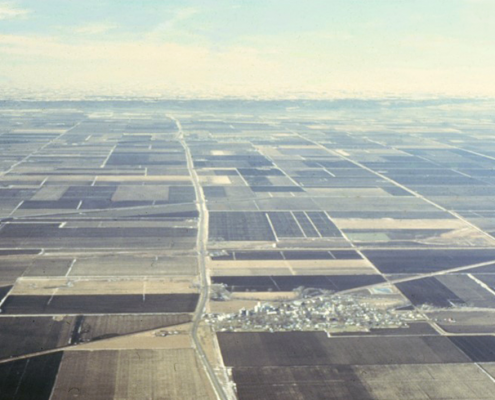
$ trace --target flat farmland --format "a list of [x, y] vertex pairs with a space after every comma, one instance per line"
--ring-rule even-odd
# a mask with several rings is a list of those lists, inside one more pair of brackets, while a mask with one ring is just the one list
[[8, 314], [71, 314], [138, 313], [146, 313], [193, 312], [195, 308], [198, 298], [198, 294], [151, 294], [146, 296], [140, 295], [56, 295], [52, 296], [46, 295], [15, 295], [7, 297], [2, 306], [3, 313]]
[[14, 317], [2, 316], [0, 319], [0, 359], [7, 359], [10, 357], [45, 351], [67, 346], [71, 343], [71, 339], [74, 331], [77, 327], [75, 318], [71, 317], [22, 317], [18, 316]]
[[234, 367], [275, 365], [274, 366], [334, 365], [368, 365], [401, 364], [456, 363], [465, 363], [471, 360], [462, 352], [446, 337], [434, 336], [358, 337], [336, 337], [328, 338], [326, 334], [322, 332], [245, 333], [221, 333], [217, 334], [225, 365]]
[[236, 383], [239, 400], [272, 399], [281, 400], [285, 399], [306, 400], [326, 399], [331, 400], [373, 400], [365, 386], [350, 366], [313, 366], [299, 367], [239, 367], [233, 369], [233, 378]]
[[177, 255], [172, 254], [164, 255], [151, 256], [143, 254], [131, 254], [127, 255], [111, 254], [106, 254], [82, 257], [78, 257], [77, 261], [71, 270], [68, 276], [92, 276], [96, 277], [101, 276], [106, 276], [110, 277], [122, 275], [123, 276], [141, 276], [196, 275], [197, 271], [197, 258], [188, 253]]
[[471, 400], [475, 399], [484, 400], [492, 399], [495, 388], [495, 383], [477, 367], [471, 364], [452, 364], [446, 365], [425, 364], [419, 365], [344, 366], [276, 367], [247, 367], [233, 368], [233, 378], [237, 385], [239, 400], [278, 399], [315, 400], [319, 399], [342, 400], [389, 400], [393, 399], [410, 400]]
[[233, 251], [218, 255], [213, 255], [207, 260], [209, 268], [214, 276], [235, 276], [298, 275], [302, 276], [317, 275], [371, 275], [376, 274], [376, 270], [368, 260], [362, 258], [360, 254], [353, 250], [334, 250], [328, 251], [303, 249], [297, 250], [290, 250], [278, 251]]
[[183, 324], [190, 322], [192, 318], [190, 314], [169, 314], [165, 315], [112, 315], [94, 316], [90, 315], [77, 317], [76, 323], [77, 327], [72, 333], [72, 343], [88, 342], [106, 339], [125, 335]]
[[172, 248], [193, 248], [196, 234], [195, 229], [181, 228], [145, 228], [135, 227], [124, 230], [116, 228], [63, 228], [60, 224], [48, 223], [14, 223], [5, 225], [0, 232], [0, 245], [4, 248], [31, 248], [35, 247], [50, 248], [66, 247], [71, 248], [98, 248], [113, 247], [136, 248], [144, 247], [149, 248], [161, 247]]
[[460, 305], [465, 303], [465, 302], [436, 278], [425, 278], [414, 281], [401, 283], [399, 283], [395, 286], [415, 305], [429, 305], [439, 307], [450, 307], [454, 304]]
[[120, 278], [105, 279], [93, 277], [89, 279], [87, 278], [54, 278], [50, 279], [42, 278], [19, 278], [9, 294], [14, 295], [103, 295], [118, 295], [139, 294], [143, 296], [154, 294], [163, 294], [166, 287], [169, 294], [187, 293], [197, 293], [197, 288], [194, 288], [189, 277], [143, 278]]
[[[172, 350], [82, 351], [64, 353], [59, 372], [50, 400], [65, 400], [76, 393], [78, 398], [96, 400], [118, 399], [129, 400], [150, 398], [159, 399], [215, 399], [214, 394], [209, 388], [206, 377], [192, 349]], [[99, 369], [100, 365], [105, 365], [104, 370]]]
[[209, 228], [209, 234], [210, 240], [221, 241], [274, 241], [275, 237], [267, 217], [264, 213], [248, 212], [214, 212], [210, 213]]
[[0, 400], [22, 400], [26, 399], [47, 400], [51, 399], [53, 385], [56, 379], [62, 357], [62, 351], [50, 354], [13, 361], [0, 364]]
[[489, 335], [474, 335], [472, 336], [452, 336], [448, 338], [475, 362], [495, 362], [495, 336]]
[[0, 288], [0, 399], [136, 399], [427, 400], [494, 400], [494, 383], [495, 237], [495, 147], [493, 139], [493, 101], [439, 98], [417, 101], [398, 99], [275, 101], [233, 100], [116, 100], [0, 102]]
[[385, 281], [381, 275], [333, 275], [291, 276], [278, 275], [274, 276], [251, 276], [253, 277], [230, 276], [212, 277], [212, 283], [221, 283], [227, 285], [228, 290], [241, 292], [244, 291], [270, 291], [289, 292], [301, 287], [314, 288], [338, 291], [381, 283]]
[[13, 284], [19, 278], [39, 278], [44, 279], [50, 277], [58, 278], [67, 276], [76, 278], [81, 277], [89, 277], [93, 278], [103, 277], [112, 278], [120, 276], [128, 277], [133, 276], [137, 278], [145, 276], [194, 276], [197, 272], [197, 258], [188, 251], [178, 253], [170, 252], [170, 254], [153, 256], [140, 252], [129, 254], [108, 253], [95, 251], [88, 254], [79, 252], [70, 256], [66, 255], [59, 255], [55, 253], [29, 256], [2, 256], [0, 266], [0, 280], [5, 286]]
[[254, 261], [283, 260], [354, 260], [361, 260], [362, 256], [354, 250], [312, 250], [308, 249], [300, 250], [288, 250], [271, 251], [267, 250], [263, 251], [249, 251], [241, 250], [225, 252], [219, 255], [212, 255], [211, 259], [216, 261], [229, 260], [250, 260]]
[[436, 322], [442, 329], [449, 333], [458, 334], [472, 334], [476, 333], [481, 334], [495, 334], [495, 320], [492, 311], [488, 310], [480, 311], [469, 310], [471, 311], [465, 311], [453, 309], [446, 310], [429, 312], [428, 314], [429, 318]]
[[495, 295], [490, 291], [468, 276], [463, 274], [456, 275], [450, 275], [440, 276], [436, 278], [428, 278], [420, 279], [415, 281], [400, 283], [396, 285], [413, 304], [418, 305], [429, 305], [442, 308], [447, 308], [455, 306], [464, 306], [482, 308], [495, 308]]
[[267, 213], [267, 217], [268, 217], [273, 227], [278, 238], [304, 238], [305, 235], [292, 214], [287, 212], [273, 212]]
[[363, 252], [366, 257], [383, 273], [387, 274], [396, 273], [426, 273], [445, 270], [487, 262], [491, 261], [495, 261], [495, 249], [469, 249], [463, 250], [459, 249], [447, 250], [430, 250], [417, 249], [413, 250], [372, 250]]
[[1, 286], [0, 289], [0, 301], [7, 295], [12, 288], [12, 286]]
[[373, 366], [357, 366], [353, 368], [361, 381], [367, 388], [373, 399], [382, 400], [397, 398], [408, 400], [425, 399], [439, 400], [444, 399], [463, 400], [474, 399], [487, 400], [493, 397], [495, 390], [495, 384], [480, 368], [472, 364], [424, 364], [422, 365], [395, 365]]

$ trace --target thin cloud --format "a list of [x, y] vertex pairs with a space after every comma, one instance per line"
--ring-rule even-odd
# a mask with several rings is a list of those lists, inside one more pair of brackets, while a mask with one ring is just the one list
[[30, 10], [19, 8], [13, 3], [11, 2], [1, 2], [0, 5], [0, 20], [6, 20], [19, 18], [26, 17], [30, 12]]
[[194, 16], [200, 12], [199, 8], [193, 7], [185, 7], [173, 11], [170, 18], [154, 27], [151, 31], [148, 36], [149, 39], [155, 39], [172, 32], [177, 35], [182, 29], [184, 24]]
[[[456, 65], [432, 68], [414, 67], [360, 67], [365, 61], [347, 63], [337, 59], [334, 52], [329, 57], [301, 59], [288, 53], [267, 54], [255, 47], [231, 46], [219, 51], [207, 46], [154, 41], [89, 40], [81, 42], [65, 42], [55, 37], [0, 35], [0, 59], [13, 61], [0, 63], [0, 76], [6, 76], [13, 84], [45, 89], [57, 87], [66, 90], [93, 90], [96, 94], [101, 87], [110, 87], [120, 91], [131, 90], [136, 93], [191, 93], [198, 95], [221, 96], [238, 95], [275, 96], [281, 93], [337, 93], [341, 92], [398, 93], [439, 93], [457, 95], [466, 94], [495, 95], [495, 84], [490, 79], [493, 69], [487, 66], [478, 68]], [[32, 67], [34, 60], [36, 68]]]
[[106, 33], [117, 28], [117, 24], [107, 23], [92, 23], [75, 28], [75, 32], [79, 34], [86, 35], [97, 35]]

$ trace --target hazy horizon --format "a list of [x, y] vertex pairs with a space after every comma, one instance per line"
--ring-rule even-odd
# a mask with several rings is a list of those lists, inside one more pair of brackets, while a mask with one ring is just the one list
[[16, 0], [0, 2], [0, 88], [3, 93], [81, 93], [99, 95], [132, 95], [174, 97], [260, 97], [264, 98], [309, 97], [318, 98], [347, 97], [416, 96], [495, 97], [495, 84], [490, 77], [495, 68], [495, 26], [491, 23], [495, 12], [495, 2], [488, 0], [471, 0], [392, 2], [384, 0], [310, 1], [303, 4], [293, 0], [284, 1], [244, 2], [182, 0], [162, 2], [155, 0], [118, 2], [114, 0], [75, 2], [59, 0]]

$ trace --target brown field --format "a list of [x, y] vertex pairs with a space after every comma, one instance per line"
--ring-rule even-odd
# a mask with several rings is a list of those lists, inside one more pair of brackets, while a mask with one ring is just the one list
[[79, 341], [84, 343], [92, 341], [114, 338], [123, 335], [127, 335], [160, 329], [169, 329], [174, 330], [178, 326], [190, 322], [192, 317], [190, 314], [166, 314], [164, 315], [87, 315], [83, 317], [79, 334]]
[[491, 310], [486, 309], [482, 311], [473, 309], [469, 310], [450, 310], [430, 312], [427, 313], [428, 317], [434, 321], [445, 331], [449, 333], [472, 333], [491, 334], [495, 333], [495, 313]]
[[192, 325], [188, 323], [186, 324], [176, 325], [156, 330], [102, 340], [81, 344], [71, 349], [79, 351], [90, 350], [121, 350], [144, 349], [182, 349], [191, 348], [192, 344], [191, 338], [189, 334]]
[[419, 366], [415, 365], [352, 366], [347, 368], [332, 366], [263, 367], [259, 368], [236, 368], [233, 372], [237, 385], [240, 400], [279, 400], [292, 399], [296, 400], [313, 399], [344, 400], [483, 400], [493, 399], [493, 383], [481, 369], [471, 364], [454, 364], [446, 365], [428, 364]]
[[140, 349], [117, 351], [113, 350], [93, 351], [71, 351], [64, 354], [52, 395], [51, 400], [65, 400], [72, 397], [80, 399], [97, 400], [117, 399], [125, 400], [166, 399], [172, 400], [193, 399], [214, 399], [215, 397], [205, 374], [192, 349], [154, 350]]

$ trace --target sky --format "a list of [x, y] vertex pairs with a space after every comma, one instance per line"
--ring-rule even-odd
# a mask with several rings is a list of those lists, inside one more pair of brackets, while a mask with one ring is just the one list
[[286, 97], [290, 96], [319, 97], [401, 95], [413, 96], [434, 95], [495, 97], [495, 0], [169, 0], [0, 0], [0, 91], [85, 92], [97, 94], [128, 94], [197, 97]]

